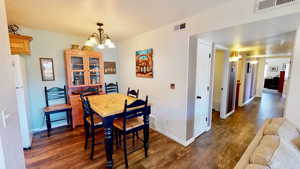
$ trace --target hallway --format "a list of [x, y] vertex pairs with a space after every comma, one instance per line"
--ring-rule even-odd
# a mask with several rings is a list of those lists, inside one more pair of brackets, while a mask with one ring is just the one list
[[[143, 158], [143, 151], [138, 151], [129, 156], [129, 165], [131, 169], [210, 169], [232, 169], [235, 165], [255, 135], [257, 131], [261, 126], [266, 118], [277, 117], [282, 116], [283, 108], [283, 104], [278, 94], [270, 93], [264, 93], [262, 99], [256, 99], [251, 103], [242, 108], [240, 108], [232, 116], [225, 120], [219, 118], [217, 113], [214, 113], [212, 129], [199, 137], [189, 147], [184, 147], [155, 131], [151, 130], [150, 137], [150, 149], [148, 158]], [[103, 146], [100, 145], [95, 147], [95, 160], [88, 160], [89, 151], [84, 151], [83, 147], [84, 141], [84, 133], [82, 128], [77, 128], [71, 131], [66, 128], [53, 129], [53, 135], [49, 139], [45, 133], [38, 134], [34, 136], [32, 149], [25, 152], [26, 162], [28, 169], [38, 168], [47, 169], [75, 169], [90, 168], [88, 169], [104, 168], [105, 156]], [[115, 164], [116, 168], [124, 168], [124, 164], [122, 150], [116, 150], [114, 156]], [[103, 138], [102, 131], [98, 135], [98, 142]]]
[[[215, 161], [210, 164], [204, 164], [211, 167], [208, 168], [221, 169], [232, 169], [243, 153], [255, 135], [259, 128], [263, 125], [264, 121], [268, 118], [279, 117], [283, 117], [284, 106], [284, 102], [281, 98], [280, 94], [276, 93], [268, 92], [263, 92], [262, 98], [256, 98], [249, 104], [241, 108], [238, 108], [234, 114], [225, 120], [219, 118], [219, 113], [213, 113], [213, 121], [212, 130], [198, 138], [197, 140], [201, 146], [206, 147], [207, 145], [214, 144], [211, 152], [204, 152], [208, 154], [202, 156], [210, 155], [210, 159]], [[210, 163], [209, 160], [205, 160], [204, 163]], [[216, 157], [211, 157], [213, 153]]]

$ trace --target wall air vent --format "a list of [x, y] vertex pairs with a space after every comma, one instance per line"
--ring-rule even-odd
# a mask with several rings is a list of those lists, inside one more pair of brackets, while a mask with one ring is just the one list
[[186, 27], [186, 23], [181, 23], [183, 24], [176, 25], [174, 28], [175, 31], [182, 30], [184, 30]]
[[256, 7], [255, 6], [256, 11], [266, 10], [267, 9], [271, 9], [283, 6], [294, 4], [297, 0], [257, 0]]

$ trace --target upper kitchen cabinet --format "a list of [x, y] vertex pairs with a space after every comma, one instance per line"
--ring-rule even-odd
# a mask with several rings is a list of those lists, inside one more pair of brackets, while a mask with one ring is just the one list
[[30, 41], [32, 40], [32, 37], [28, 36], [19, 35], [13, 34], [9, 34], [10, 43], [11, 53], [12, 54], [31, 55], [30, 45]]

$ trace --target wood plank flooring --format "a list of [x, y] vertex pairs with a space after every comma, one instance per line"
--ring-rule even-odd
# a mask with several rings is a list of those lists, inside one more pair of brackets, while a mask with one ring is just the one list
[[[213, 122], [212, 129], [208, 132], [197, 138], [196, 141], [187, 147], [183, 147], [170, 139], [154, 131], [150, 132], [150, 144], [149, 157], [145, 159], [143, 150], [141, 150], [129, 155], [129, 168], [134, 169], [232, 169], [240, 158], [247, 147], [266, 118], [277, 117], [282, 116], [283, 108], [283, 103], [278, 94], [270, 93], [264, 93], [262, 99], [256, 99], [250, 104], [242, 108], [239, 108], [235, 114], [225, 120], [221, 120], [217, 112], [213, 112]], [[66, 128], [54, 129], [52, 135], [49, 139], [45, 133], [36, 134], [33, 139], [33, 144], [32, 149], [25, 152], [26, 163], [27, 169], [103, 169], [105, 165], [105, 154], [103, 145], [96, 145], [94, 160], [89, 160], [89, 151], [85, 151], [83, 147], [84, 143], [84, 133], [82, 128], [77, 128], [73, 130]], [[123, 156], [123, 152], [121, 149], [114, 152], [114, 162], [117, 169], [125, 168]], [[98, 138], [95, 140], [101, 141], [103, 137], [103, 131], [99, 131]], [[131, 146], [131, 140], [129, 140], [127, 145]]]

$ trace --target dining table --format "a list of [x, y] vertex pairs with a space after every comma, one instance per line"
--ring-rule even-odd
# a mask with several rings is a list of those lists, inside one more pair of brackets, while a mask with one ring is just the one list
[[[127, 104], [131, 104], [138, 99], [136, 98], [119, 93], [112, 93], [110, 94], [96, 95], [88, 96], [88, 101], [89, 99], [91, 109], [98, 115], [102, 118], [103, 125], [104, 129], [104, 137], [105, 141], [104, 142], [105, 146], [106, 158], [106, 168], [113, 168], [113, 160], [112, 156], [113, 152], [113, 123], [116, 118], [121, 118], [124, 111], [125, 100], [127, 100]], [[145, 125], [146, 125], [144, 138], [146, 142], [146, 150], [148, 150], [149, 144], [149, 116], [151, 113], [151, 105], [150, 103], [147, 107], [147, 112], [145, 116], [144, 117], [143, 116]]]

